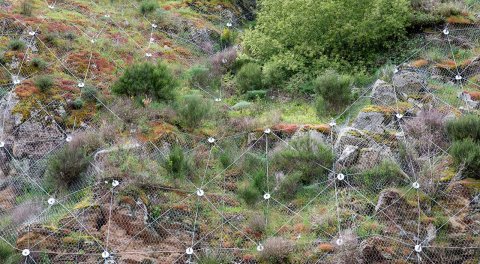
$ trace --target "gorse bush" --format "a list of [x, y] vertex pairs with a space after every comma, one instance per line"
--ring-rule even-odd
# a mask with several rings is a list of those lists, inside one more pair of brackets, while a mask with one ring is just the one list
[[323, 0], [308, 2], [300, 0], [286, 0], [279, 4], [277, 0], [263, 0], [261, 4], [256, 25], [253, 29], [246, 32], [243, 43], [247, 54], [267, 65], [266, 68], [273, 68], [284, 73], [283, 77], [287, 78], [298, 72], [320, 72], [327, 68], [352, 68], [352, 66], [367, 67], [374, 65], [384, 52], [396, 44], [396, 40], [404, 37], [409, 22], [410, 0], [393, 1], [389, 0], [364, 1], [352, 0]]
[[62, 190], [72, 190], [73, 188], [78, 189], [86, 182], [86, 172], [89, 166], [90, 159], [87, 155], [86, 151], [82, 147], [71, 145], [67, 145], [48, 159], [45, 179], [47, 187], [52, 190], [58, 188]]
[[449, 137], [453, 140], [462, 140], [470, 137], [473, 141], [480, 142], [480, 116], [476, 115], [470, 114], [454, 120], [449, 121], [446, 126]]
[[[351, 88], [352, 82], [352, 78], [347, 75], [342, 75], [337, 73], [333, 71], [328, 71], [318, 77], [313, 83], [317, 98], [320, 97], [324, 99], [324, 105], [326, 102], [327, 110], [331, 110], [336, 111], [340, 109], [351, 101], [352, 97]], [[319, 110], [317, 107], [317, 111]]]
[[36, 87], [40, 89], [40, 91], [45, 92], [49, 90], [53, 87], [54, 83], [54, 82], [51, 76], [45, 75], [44, 76], [40, 76], [36, 78], [34, 83]]
[[203, 122], [208, 116], [211, 111], [211, 103], [199, 95], [186, 95], [181, 101], [178, 111], [179, 117], [180, 115], [182, 125], [192, 130], [201, 126]]
[[185, 154], [183, 149], [178, 145], [174, 145], [164, 163], [165, 168], [169, 174], [173, 179], [183, 179], [186, 177], [189, 172], [190, 167], [189, 166], [189, 162], [188, 158]]
[[112, 91], [117, 94], [132, 96], [150, 97], [155, 100], [162, 101], [167, 101], [173, 99], [174, 95], [174, 91], [177, 86], [177, 84], [172, 74], [165, 64], [159, 63], [156, 65], [149, 63], [142, 63], [140, 64], [136, 64], [126, 69], [125, 73], [118, 79], [112, 87]]
[[153, 0], [143, 0], [140, 4], [140, 12], [144, 15], [148, 14], [153, 12], [159, 7], [157, 1]]
[[454, 141], [449, 151], [458, 166], [464, 166], [464, 172], [465, 176], [471, 177], [475, 178], [480, 179], [480, 141], [475, 141], [471, 138], [464, 138], [466, 139]]
[[97, 88], [93, 86], [88, 85], [84, 87], [81, 92], [81, 99], [87, 102], [96, 102], [97, 100], [98, 93]]
[[238, 194], [240, 198], [244, 200], [247, 205], [252, 206], [259, 200], [267, 189], [266, 188], [266, 175], [265, 171], [261, 170], [254, 170], [252, 174], [247, 175], [249, 180], [243, 184], [239, 189]]
[[244, 64], [237, 74], [236, 79], [237, 84], [239, 89], [242, 94], [248, 91], [257, 90], [261, 90], [263, 86], [262, 81], [262, 72], [261, 68], [258, 64], [252, 63]]

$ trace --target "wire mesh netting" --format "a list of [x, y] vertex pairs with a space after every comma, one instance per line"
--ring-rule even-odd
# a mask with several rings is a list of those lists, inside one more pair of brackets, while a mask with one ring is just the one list
[[[189, 65], [206, 58], [227, 65], [233, 63], [235, 48], [215, 47], [210, 38], [218, 26], [236, 29], [237, 22], [224, 10], [201, 10], [211, 23], [194, 29], [201, 22], [165, 10], [155, 16], [138, 16], [138, 2], [126, 1], [113, 5], [100, 1], [38, 1], [38, 15], [25, 19], [9, 12], [0, 12], [0, 43], [11, 46], [3, 54], [0, 63], [0, 254], [13, 253], [13, 263], [360, 263], [480, 263], [480, 181], [462, 176], [464, 167], [455, 165], [449, 152], [450, 140], [446, 137], [445, 122], [467, 113], [478, 113], [480, 94], [479, 25], [472, 23], [452, 23], [421, 35], [418, 48], [385, 73], [381, 80], [362, 90], [356, 100], [327, 125], [278, 124], [269, 128], [247, 129], [243, 126], [226, 126], [223, 119], [216, 120], [214, 131], [202, 135], [181, 131], [162, 120], [169, 113], [152, 114], [129, 108], [128, 102], [109, 97], [109, 87], [127, 66], [136, 62], [163, 60]], [[226, 119], [233, 104], [222, 100], [229, 90], [224, 87], [206, 87], [193, 83]], [[54, 73], [56, 77], [52, 90], [39, 92], [35, 83], [40, 75]], [[138, 126], [131, 120], [148, 117], [148, 127]]]

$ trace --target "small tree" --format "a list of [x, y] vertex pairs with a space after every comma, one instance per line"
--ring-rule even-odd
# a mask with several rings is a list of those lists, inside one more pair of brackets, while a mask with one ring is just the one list
[[82, 147], [71, 145], [67, 145], [49, 159], [46, 172], [45, 179], [47, 187], [52, 189], [59, 188], [63, 190], [70, 190], [75, 187], [84, 183], [87, 169], [90, 161], [85, 151]]
[[125, 73], [121, 76], [113, 86], [112, 91], [115, 93], [130, 96], [146, 96], [158, 101], [167, 101], [173, 99], [174, 93], [177, 84], [172, 74], [165, 64], [161, 63], [154, 65], [150, 63], [140, 63], [132, 66], [126, 69]]
[[252, 63], [246, 63], [240, 70], [237, 75], [236, 80], [241, 93], [244, 93], [248, 91], [256, 90], [260, 90], [263, 88], [262, 79], [262, 72], [261, 68], [258, 64]]
[[322, 97], [326, 101], [328, 108], [335, 110], [341, 109], [342, 107], [350, 102], [352, 97], [351, 89], [352, 79], [349, 75], [341, 75], [333, 71], [328, 71], [318, 77], [314, 82], [314, 86], [317, 97]]

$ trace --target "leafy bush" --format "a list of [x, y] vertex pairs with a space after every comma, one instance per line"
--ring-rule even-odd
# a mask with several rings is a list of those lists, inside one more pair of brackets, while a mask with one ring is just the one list
[[243, 183], [239, 188], [237, 193], [239, 197], [243, 200], [244, 200], [247, 205], [252, 206], [259, 200], [262, 194], [258, 189], [254, 187], [247, 183]]
[[264, 250], [260, 252], [259, 258], [261, 263], [278, 264], [285, 263], [289, 263], [288, 259], [289, 255], [293, 250], [293, 243], [290, 241], [282, 237], [271, 237], [266, 240], [264, 246]]
[[31, 65], [38, 69], [42, 70], [46, 68], [47, 66], [47, 64], [43, 59], [39, 58], [33, 58], [31, 61]]
[[157, 1], [153, 0], [143, 0], [140, 4], [140, 12], [144, 15], [151, 13], [154, 11], [159, 7]]
[[178, 110], [178, 113], [182, 122], [184, 126], [192, 130], [202, 125], [203, 122], [207, 117], [211, 111], [211, 104], [205, 99], [201, 96], [197, 95], [188, 95], [183, 98]]
[[369, 190], [375, 192], [381, 191], [384, 187], [405, 184], [405, 177], [402, 171], [396, 163], [386, 160], [377, 166], [363, 172], [359, 178], [358, 176], [359, 183], [364, 186]]
[[143, 63], [139, 64], [136, 64], [126, 69], [125, 73], [121, 76], [113, 86], [112, 91], [115, 93], [130, 96], [146, 96], [158, 100], [171, 100], [174, 95], [174, 91], [177, 85], [172, 74], [165, 64], [161, 63], [154, 65], [150, 63]]
[[267, 91], [265, 90], [254, 90], [250, 91], [247, 91], [246, 96], [247, 99], [252, 101], [253, 100], [265, 99], [267, 95]]
[[302, 184], [301, 182], [302, 178], [302, 173], [300, 172], [295, 172], [285, 176], [285, 178], [280, 182], [279, 186], [279, 190], [278, 192], [280, 196], [284, 199], [290, 199], [294, 198]]
[[464, 165], [465, 169], [464, 174], [467, 176], [475, 178], [480, 179], [480, 141], [475, 141], [471, 138], [466, 138], [464, 139], [455, 141], [452, 145], [449, 151], [453, 157], [457, 165]]
[[226, 47], [230, 46], [233, 43], [234, 39], [234, 35], [230, 29], [226, 28], [222, 31], [221, 37], [220, 35], [220, 40], [223, 46]]
[[9, 49], [16, 51], [20, 50], [24, 50], [26, 46], [26, 45], [22, 40], [17, 39], [10, 41], [10, 43], [8, 45]]
[[326, 179], [326, 174], [327, 170], [324, 168], [330, 168], [333, 161], [334, 157], [330, 148], [319, 142], [309, 136], [304, 136], [290, 141], [290, 147], [288, 147], [275, 154], [273, 161], [280, 171], [291, 171], [294, 167], [296, 171], [302, 173], [299, 182], [303, 184], [308, 184], [321, 179]]
[[86, 154], [86, 152], [83, 148], [70, 145], [67, 145], [54, 155], [49, 158], [47, 165], [47, 169], [45, 173], [45, 179], [47, 187], [52, 189], [58, 188], [62, 190], [70, 190], [75, 187], [78, 187], [85, 183], [86, 179], [86, 171], [89, 165], [90, 158]]
[[53, 87], [54, 83], [54, 82], [51, 76], [45, 75], [44, 75], [36, 78], [34, 84], [35, 82], [35, 86], [41, 90], [39, 91], [45, 92], [49, 90]]
[[286, 73], [285, 77], [289, 77], [298, 72], [320, 72], [327, 68], [348, 68], [352, 66], [366, 67], [374, 65], [376, 60], [380, 60], [385, 51], [394, 46], [397, 40], [404, 37], [409, 22], [410, 0], [393, 1], [389, 0], [366, 1], [348, 0], [322, 0], [310, 2], [299, 0], [286, 0], [280, 5], [277, 0], [266, 0], [262, 2], [255, 28], [246, 32], [244, 39], [245, 52], [265, 64], [275, 63], [277, 69], [282, 69]]
[[211, 89], [215, 89], [220, 86], [220, 79], [218, 74], [218, 76], [214, 75], [208, 67], [201, 65], [197, 65], [192, 67], [187, 71], [187, 78], [190, 86], [194, 88], [199, 88], [204, 89], [208, 88]]
[[470, 137], [473, 141], [480, 142], [480, 116], [471, 114], [472, 115], [467, 115], [457, 119], [449, 121], [446, 126], [449, 137], [454, 140], [462, 140]]
[[237, 75], [236, 80], [239, 89], [241, 93], [245, 93], [245, 92], [253, 90], [261, 90], [263, 86], [262, 81], [262, 72], [261, 68], [258, 64], [252, 63], [246, 63], [240, 70]]
[[326, 101], [328, 109], [336, 110], [340, 109], [351, 101], [352, 97], [351, 89], [352, 79], [349, 75], [341, 75], [333, 71], [328, 71], [318, 77], [314, 82], [315, 91], [317, 96], [322, 98]]

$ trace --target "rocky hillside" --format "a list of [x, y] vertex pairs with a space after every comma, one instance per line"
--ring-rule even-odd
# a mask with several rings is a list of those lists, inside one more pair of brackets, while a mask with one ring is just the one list
[[[414, 49], [400, 64], [384, 67], [372, 85], [354, 88], [355, 95], [348, 105], [325, 122], [310, 118], [311, 105], [282, 92], [254, 92], [242, 97], [235, 93], [238, 85], [232, 79], [244, 59], [237, 35], [254, 16], [253, 2], [247, 1], [0, 1], [0, 202], [0, 263], [396, 263], [478, 263], [480, 259], [480, 37], [479, 10], [473, 8], [419, 34]], [[119, 95], [112, 92], [132, 64], [168, 62], [179, 99], [159, 101], [154, 93], [141, 97], [134, 94]], [[269, 97], [271, 101], [250, 100], [248, 96]], [[140, 86], [150, 81], [147, 74], [140, 76]], [[209, 83], [219, 76], [219, 84]]]

